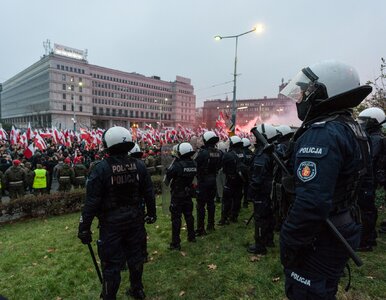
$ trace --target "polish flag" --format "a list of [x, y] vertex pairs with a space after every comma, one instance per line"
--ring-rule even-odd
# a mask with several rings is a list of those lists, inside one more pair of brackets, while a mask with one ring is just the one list
[[8, 135], [4, 129], [2, 128], [0, 128], [0, 140], [7, 140]]
[[28, 159], [29, 159], [33, 156], [35, 152], [35, 148], [32, 142], [26, 149], [23, 154], [24, 154], [24, 156]]
[[28, 141], [34, 138], [35, 135], [34, 134], [31, 128], [31, 125], [29, 121], [28, 126], [26, 133], [27, 139]]
[[42, 137], [38, 134], [39, 135], [35, 136], [35, 140], [34, 140], [36, 147], [40, 149], [42, 151], [46, 149], [47, 149], [46, 143], [45, 142]]
[[13, 145], [17, 144], [18, 138], [18, 131], [12, 124], [12, 128], [10, 134], [10, 141], [11, 145]]

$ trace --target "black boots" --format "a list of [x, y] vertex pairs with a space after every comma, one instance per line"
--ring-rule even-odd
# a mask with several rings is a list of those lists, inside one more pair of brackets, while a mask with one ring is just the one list
[[255, 245], [250, 245], [247, 249], [248, 252], [254, 254], [265, 255], [267, 253], [267, 249], [263, 245], [259, 244], [253, 244]]
[[135, 299], [145, 299], [146, 297], [145, 293], [144, 293], [143, 289], [133, 289], [131, 288], [127, 290], [126, 294], [131, 297]]

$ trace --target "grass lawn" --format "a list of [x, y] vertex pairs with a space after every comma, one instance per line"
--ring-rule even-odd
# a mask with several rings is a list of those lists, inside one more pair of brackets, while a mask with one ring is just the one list
[[[170, 240], [171, 230], [170, 217], [162, 213], [160, 204], [157, 223], [147, 226], [149, 238], [148, 245], [150, 260], [145, 266], [143, 281], [147, 299], [285, 299], [283, 289], [284, 281], [277, 247], [269, 250], [268, 255], [261, 257], [251, 255], [246, 252], [247, 243], [253, 241], [253, 228], [251, 223], [247, 229], [242, 221], [248, 219], [251, 213], [250, 209], [242, 209], [239, 223], [230, 225], [223, 228], [217, 227], [215, 232], [204, 237], [199, 237], [196, 243], [187, 243], [186, 238], [186, 230], [182, 230], [182, 252], [171, 251], [167, 249]], [[79, 213], [50, 218], [30, 220], [0, 227], [0, 293], [11, 300], [28, 299], [98, 299], [101, 289], [87, 246], [82, 245], [76, 236], [78, 224]], [[386, 299], [386, 235], [378, 238], [378, 246], [373, 253], [360, 253], [365, 265], [357, 269], [351, 262], [352, 272], [352, 289], [346, 294], [343, 290], [348, 278], [343, 278], [339, 293], [339, 299]], [[128, 271], [122, 273], [122, 281], [118, 299], [125, 299], [124, 290], [129, 286]], [[94, 221], [93, 238], [97, 239], [96, 221]], [[382, 211], [379, 219], [385, 218], [386, 214]]]

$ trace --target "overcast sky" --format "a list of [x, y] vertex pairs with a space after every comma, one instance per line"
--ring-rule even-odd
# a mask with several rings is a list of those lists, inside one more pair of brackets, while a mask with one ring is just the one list
[[132, 0], [68, 0], [64, 1], [50, 0], [1, 0], [0, 82], [3, 82], [35, 62], [44, 54], [43, 41], [49, 39], [52, 45], [56, 43], [79, 49], [88, 49], [88, 62], [93, 64], [129, 72], [137, 72], [147, 76], [157, 75], [167, 81], [174, 81], [176, 75], [191, 78], [199, 108], [205, 99], [232, 98], [232, 86], [235, 50], [235, 39], [214, 40], [214, 35], [236, 35], [250, 30], [258, 23], [264, 23], [265, 31], [259, 35], [252, 33], [239, 38], [238, 57], [237, 99], [275, 97], [282, 78], [286, 81], [295, 75], [301, 68], [324, 59], [336, 59], [354, 65], [357, 69], [363, 82], [374, 79], [379, 73], [380, 57], [386, 57], [386, 0], [325, 0], [321, 1], [299, 0]]

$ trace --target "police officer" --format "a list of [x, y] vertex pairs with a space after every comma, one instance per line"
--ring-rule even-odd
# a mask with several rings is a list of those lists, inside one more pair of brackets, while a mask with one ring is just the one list
[[205, 205], [208, 212], [208, 217], [207, 230], [212, 231], [216, 228], [214, 227], [215, 217], [215, 204], [214, 200], [216, 195], [216, 175], [221, 166], [221, 159], [222, 155], [221, 151], [215, 148], [215, 146], [219, 140], [218, 136], [212, 131], [206, 131], [202, 137], [204, 145], [199, 150], [194, 160], [197, 164], [197, 226], [196, 235], [199, 236], [206, 235], [205, 224]]
[[330, 228], [326, 224], [327, 217], [354, 250], [358, 247], [360, 236], [360, 225], [358, 221], [356, 206], [357, 190], [366, 168], [365, 160], [369, 158], [367, 139], [362, 129], [352, 118], [351, 109], [359, 104], [371, 91], [371, 86], [360, 86], [359, 77], [354, 67], [330, 59], [302, 69], [280, 93], [296, 101], [298, 116], [303, 122], [301, 128], [295, 133], [291, 166], [294, 175], [295, 193], [294, 202], [282, 227], [280, 236], [281, 258], [286, 278], [286, 294], [289, 299], [335, 299], [339, 280], [349, 257], [347, 251], [342, 242], [336, 239]]
[[63, 162], [63, 164], [59, 164], [56, 175], [59, 183], [58, 191], [63, 192], [68, 192], [71, 190], [72, 182], [74, 182], [74, 178], [75, 176], [73, 168], [71, 166], [71, 159], [68, 157], [66, 157]]
[[[128, 153], [130, 157], [135, 158], [141, 160], [143, 156], [143, 153], [137, 143], [135, 143], [133, 148]], [[145, 259], [143, 260], [146, 262], [148, 261], [147, 242], [147, 234], [145, 230], [145, 237], [143, 241], [143, 251]], [[143, 211], [144, 215], [146, 212], [146, 204], [144, 199], [142, 199], [141, 203], [141, 207]]]
[[375, 203], [375, 193], [377, 186], [384, 186], [386, 182], [386, 172], [385, 168], [386, 158], [386, 148], [385, 146], [386, 140], [382, 132], [382, 125], [385, 121], [385, 114], [383, 110], [377, 107], [374, 107], [363, 110], [358, 116], [359, 122], [366, 132], [370, 141], [371, 155], [371, 160], [369, 166], [373, 171], [367, 174], [360, 190], [360, 196], [358, 200], [359, 207], [361, 208], [362, 229], [361, 242], [358, 251], [372, 251], [372, 247], [377, 245], [376, 239], [377, 234], [375, 229], [378, 215], [377, 209]]
[[34, 195], [39, 195], [44, 194], [46, 193], [49, 180], [49, 175], [47, 171], [48, 170], [45, 170], [41, 164], [36, 164], [36, 169], [32, 172], [34, 172], [34, 175], [32, 187], [33, 189]]
[[[217, 186], [216, 193], [216, 202], [221, 203], [222, 203], [223, 191], [225, 183], [225, 176], [223, 172], [222, 165], [221, 167], [218, 171], [216, 178], [216, 188]], [[220, 150], [222, 154], [222, 158], [224, 154], [228, 149], [228, 144], [222, 141], [220, 141], [216, 146], [218, 150]]]
[[[251, 141], [247, 138], [242, 138], [243, 146], [243, 152], [244, 156], [243, 161], [246, 166], [250, 166], [253, 160], [253, 153], [251, 149], [250, 150], [251, 145]], [[248, 192], [249, 180], [249, 176], [250, 174], [248, 173], [247, 179], [244, 183], [243, 192], [243, 206], [244, 208], [248, 208]]]
[[171, 187], [171, 200], [170, 207], [172, 227], [172, 240], [169, 249], [174, 250], [181, 250], [180, 241], [181, 218], [183, 213], [186, 223], [189, 242], [195, 242], [194, 219], [192, 212], [193, 212], [192, 192], [192, 182], [197, 173], [197, 167], [196, 162], [191, 159], [194, 154], [193, 148], [190, 143], [184, 142], [177, 145], [177, 156], [173, 163], [166, 171], [165, 183]]
[[143, 153], [140, 148], [138, 144], [136, 142], [134, 146], [130, 151], [129, 154], [130, 156], [138, 159], [142, 159], [143, 155]]
[[217, 225], [221, 226], [229, 224], [229, 221], [237, 222], [237, 220], [241, 205], [242, 191], [246, 178], [247, 171], [242, 161], [244, 156], [243, 151], [243, 144], [241, 138], [237, 136], [233, 136], [229, 138], [230, 144], [229, 151], [224, 154], [222, 161], [222, 168], [226, 178], [223, 193], [221, 218]]
[[83, 188], [85, 187], [86, 179], [88, 171], [86, 167], [83, 163], [83, 157], [81, 156], [79, 156], [74, 159], [74, 188]]
[[[251, 253], [265, 255], [267, 251], [265, 247], [273, 247], [273, 228], [274, 230], [273, 216], [271, 204], [271, 194], [273, 175], [273, 159], [270, 151], [262, 147], [257, 147], [253, 160], [251, 170], [251, 176], [248, 191], [248, 197], [249, 201], [253, 202], [254, 207], [255, 239], [255, 243], [248, 247], [247, 251]], [[271, 125], [263, 123], [255, 128], [265, 137], [265, 139], [271, 144], [278, 135], [277, 130]]]
[[25, 189], [27, 185], [25, 174], [25, 172], [21, 166], [20, 167], [21, 161], [16, 159], [12, 161], [12, 166], [5, 171], [4, 178], [5, 184], [8, 190], [10, 199], [12, 200], [25, 195]]
[[[276, 231], [280, 231], [281, 226], [287, 215], [290, 206], [292, 202], [292, 196], [285, 192], [286, 185], [282, 183], [285, 179], [285, 175], [279, 165], [274, 164], [273, 176], [272, 191], [272, 208], [274, 217], [275, 229]], [[287, 162], [289, 158], [288, 155], [289, 142], [294, 133], [290, 126], [286, 125], [280, 125], [275, 128], [280, 134], [277, 139], [277, 143], [275, 149], [275, 153], [280, 157], [282, 161]]]
[[[88, 244], [92, 241], [91, 232], [91, 223], [96, 215], [99, 220], [99, 228], [98, 253], [102, 263], [103, 283], [102, 295], [104, 299], [116, 299], [116, 295], [119, 288], [121, 279], [120, 272], [124, 261], [129, 267], [131, 288], [128, 290], [128, 294], [136, 299], [144, 299], [145, 295], [143, 289], [142, 278], [144, 258], [143, 241], [146, 237], [144, 222], [151, 223], [156, 222], [156, 212], [154, 191], [150, 177], [143, 162], [127, 155], [128, 151], [134, 146], [130, 132], [126, 128], [115, 126], [106, 131], [103, 136], [103, 143], [110, 156], [104, 159], [94, 167], [87, 181], [85, 205], [82, 210], [78, 236], [84, 244]], [[145, 217], [141, 206], [142, 199], [146, 201], [147, 214]]]

